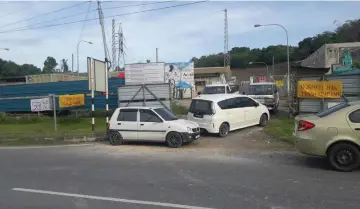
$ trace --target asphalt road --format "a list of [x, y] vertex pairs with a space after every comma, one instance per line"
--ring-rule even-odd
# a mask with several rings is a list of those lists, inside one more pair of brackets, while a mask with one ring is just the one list
[[129, 209], [192, 208], [196, 209], [205, 208], [223, 209], [228, 208], [275, 209], [348, 208], [359, 208], [360, 202], [360, 189], [359, 172], [342, 173], [329, 170], [325, 163], [322, 159], [305, 157], [293, 152], [266, 152], [238, 153], [231, 155], [210, 150], [197, 152], [184, 149], [170, 149], [161, 147], [139, 146], [128, 146], [113, 147], [101, 144], [96, 145], [69, 147], [22, 149], [0, 149], [0, 208], [13, 209], [29, 208], [33, 209], [108, 208], [122, 208]]

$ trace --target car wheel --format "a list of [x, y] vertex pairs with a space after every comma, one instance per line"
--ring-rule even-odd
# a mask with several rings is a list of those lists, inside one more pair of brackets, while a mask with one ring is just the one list
[[183, 140], [181, 134], [176, 132], [170, 132], [166, 137], [166, 142], [169, 147], [174, 148], [178, 148], [182, 146], [183, 142]]
[[111, 145], [119, 145], [123, 144], [123, 139], [120, 133], [118, 132], [110, 132], [108, 136], [109, 137], [109, 141]]
[[267, 125], [268, 121], [268, 116], [266, 114], [262, 114], [261, 118], [260, 116], [259, 126], [261, 127], [265, 127]]
[[219, 136], [222, 137], [226, 137], [228, 135], [229, 131], [229, 125], [226, 123], [222, 123], [219, 128]]
[[351, 144], [345, 143], [340, 143], [332, 146], [328, 152], [328, 159], [330, 163], [330, 165], [338, 171], [349, 172], [360, 167], [360, 152], [357, 147]]

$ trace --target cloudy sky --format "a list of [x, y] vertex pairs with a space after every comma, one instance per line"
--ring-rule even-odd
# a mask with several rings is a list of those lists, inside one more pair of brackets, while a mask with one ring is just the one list
[[[168, 1], [149, 5], [150, 1], [104, 1], [102, 4], [104, 16], [123, 15], [115, 17], [117, 28], [121, 22], [125, 40], [126, 63], [144, 62], [147, 58], [154, 61], [156, 56], [155, 49], [159, 47], [159, 61], [171, 62], [182, 61], [187, 61], [193, 57], [197, 57], [223, 51], [224, 9], [228, 9], [229, 39], [229, 49], [236, 46], [244, 46], [255, 48], [287, 43], [284, 31], [277, 27], [271, 27], [253, 28], [254, 24], [278, 23], [286, 27], [289, 33], [289, 41], [291, 45], [295, 45], [305, 37], [313, 36], [327, 30], [333, 30], [340, 24], [359, 17], [360, 2], [320, 2], [304, 1], [300, 2], [282, 1], [273, 2], [245, 1], [213, 1], [149, 12], [128, 15], [129, 13], [189, 3], [191, 1]], [[71, 57], [74, 53], [74, 70], [76, 70], [76, 59], [77, 43], [81, 40], [92, 41], [92, 45], [82, 42], [80, 46], [80, 71], [86, 72], [86, 56], [104, 60], [104, 52], [100, 26], [98, 20], [69, 24], [53, 27], [47, 27], [52, 25], [73, 22], [86, 19], [94, 19], [98, 18], [96, 1], [80, 4], [82, 1], [7, 1], [0, 1], [0, 48], [10, 48], [10, 52], [0, 50], [0, 58], [14, 61], [19, 64], [30, 63], [42, 68], [43, 63], [47, 56], [53, 56], [59, 63], [61, 58], [67, 59], [71, 68]], [[111, 18], [105, 18], [105, 27], [108, 46], [111, 54]], [[53, 11], [72, 6], [81, 4], [58, 12]], [[122, 6], [148, 4], [148, 5], [125, 7]], [[29, 28], [39, 27], [46, 26], [46, 27], [27, 30]]]

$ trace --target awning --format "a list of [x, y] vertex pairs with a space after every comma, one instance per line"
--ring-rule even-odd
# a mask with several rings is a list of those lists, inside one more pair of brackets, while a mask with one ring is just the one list
[[179, 81], [176, 87], [179, 88], [191, 88], [193, 87], [189, 84], [183, 81]]

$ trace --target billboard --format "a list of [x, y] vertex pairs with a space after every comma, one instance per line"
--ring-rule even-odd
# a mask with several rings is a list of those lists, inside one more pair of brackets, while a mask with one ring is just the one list
[[160, 83], [164, 83], [164, 77], [165, 63], [139, 63], [137, 64], [129, 64], [125, 65], [125, 83], [126, 85], [135, 84], [143, 84]]
[[180, 62], [166, 63], [165, 66], [165, 82], [170, 82], [172, 87], [172, 88], [177, 87], [181, 88], [182, 93], [183, 93], [183, 98], [191, 98], [191, 89], [189, 88], [182, 88], [180, 87], [185, 85], [189, 87], [191, 86], [193, 88], [193, 92], [195, 90], [194, 71], [194, 63], [190, 61], [191, 62]]

